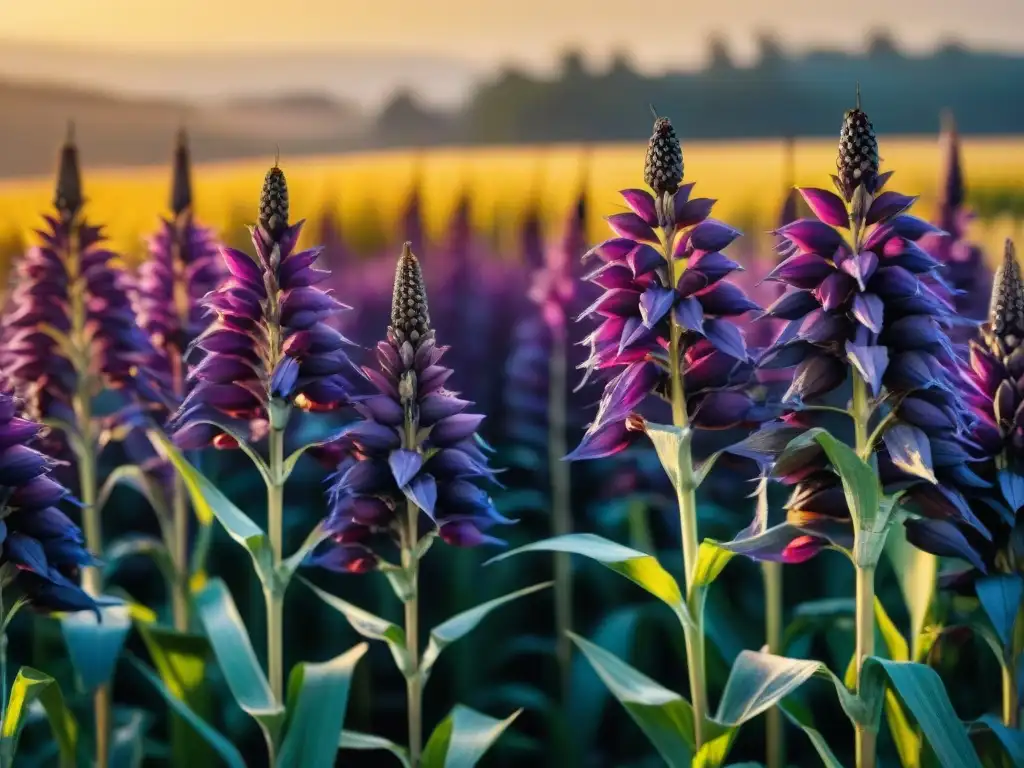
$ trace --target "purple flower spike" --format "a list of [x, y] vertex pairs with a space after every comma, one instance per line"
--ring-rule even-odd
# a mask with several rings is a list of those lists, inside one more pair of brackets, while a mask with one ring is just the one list
[[61, 153], [54, 214], [45, 216], [46, 227], [37, 232], [43, 244], [31, 248], [15, 266], [16, 282], [9, 300], [12, 309], [0, 322], [0, 368], [5, 386], [23, 399], [33, 418], [53, 418], [75, 424], [72, 400], [83, 392], [98, 392], [105, 387], [120, 390], [130, 397], [163, 401], [163, 384], [149, 367], [155, 353], [145, 333], [138, 326], [129, 296], [130, 278], [119, 264], [120, 258], [106, 247], [101, 228], [87, 224], [82, 215], [83, 199], [76, 146], [70, 133]]
[[86, 549], [82, 532], [56, 505], [71, 494], [51, 477], [53, 461], [29, 445], [42, 431], [42, 426], [18, 417], [18, 403], [7, 394], [0, 393], [0, 495], [4, 500], [1, 506], [3, 535], [0, 539], [0, 565], [12, 566], [16, 575], [13, 587], [30, 600], [31, 607], [42, 612], [92, 610], [98, 614], [97, 604], [78, 585], [78, 573], [81, 567], [95, 564], [94, 559]]
[[[577, 460], [607, 456], [623, 450], [637, 436], [624, 425], [650, 394], [667, 397], [671, 378], [666, 353], [673, 323], [680, 329], [680, 372], [684, 378], [689, 412], [703, 414], [694, 426], [710, 429], [725, 429], [749, 422], [756, 405], [746, 388], [753, 371], [741, 330], [730, 320], [759, 308], [728, 278], [741, 267], [722, 252], [741, 234], [733, 227], [710, 218], [714, 200], [693, 197], [693, 183], [682, 185], [683, 165], [681, 149], [669, 119], [658, 117], [646, 156], [645, 178], [652, 191], [628, 190], [623, 194], [633, 212], [609, 217], [609, 223], [617, 236], [592, 250], [603, 263], [585, 278], [604, 291], [580, 316], [597, 318], [599, 325], [585, 340], [591, 355], [581, 366], [586, 372], [584, 383], [593, 371], [606, 371], [609, 377], [598, 413], [578, 447], [567, 458]], [[659, 227], [676, 281], [670, 284], [667, 257], [651, 244], [659, 241], [654, 229]]]
[[350, 342], [329, 324], [347, 307], [317, 286], [328, 274], [313, 267], [320, 250], [294, 251], [303, 222], [289, 224], [289, 199], [284, 173], [275, 165], [266, 175], [260, 200], [258, 224], [251, 229], [256, 258], [222, 247], [221, 254], [227, 277], [200, 302], [211, 318], [208, 325], [190, 344], [190, 351], [203, 350], [205, 357], [191, 372], [192, 385], [173, 421], [177, 438], [195, 447], [204, 436], [216, 447], [233, 448], [236, 442], [225, 434], [195, 429], [194, 421], [209, 419], [240, 423], [251, 439], [259, 439], [269, 428], [284, 429], [283, 419], [275, 423], [275, 415], [291, 405], [306, 410], [331, 410], [350, 403], [363, 376], [346, 355]]
[[[773, 343], [759, 356], [759, 365], [769, 369], [792, 368], [792, 381], [782, 401], [792, 410], [779, 422], [768, 424], [746, 442], [772, 442], [769, 464], [786, 450], [770, 437], [779, 434], [779, 425], [804, 429], [819, 426], [811, 406], [826, 403], [854, 377], [865, 385], [874, 425], [885, 424], [872, 447], [884, 493], [903, 491], [902, 503], [924, 519], [960, 522], [977, 534], [987, 529], [970, 510], [962, 490], [974, 483], [986, 485], [970, 467], [977, 462], [976, 448], [968, 439], [975, 422], [961, 394], [964, 388], [956, 379], [957, 360], [948, 333], [956, 320], [954, 309], [934, 287], [941, 284], [937, 263], [917, 243], [933, 227], [907, 213], [916, 198], [881, 189], [888, 176], [879, 172], [877, 143], [870, 121], [859, 107], [846, 113], [841, 134], [836, 183], [840, 196], [824, 190], [800, 190], [815, 218], [795, 221], [777, 230], [786, 259], [768, 276], [788, 290], [764, 315], [768, 322], [784, 322]], [[787, 454], [774, 468], [774, 478], [794, 488], [787, 510], [787, 525], [806, 536], [802, 541], [780, 539], [771, 552], [758, 550], [756, 557], [781, 560], [810, 558], [825, 545], [849, 546], [853, 539], [851, 519], [837, 474], [829, 467], [822, 451], [816, 448]], [[985, 390], [991, 400], [996, 390]]]
[[408, 544], [410, 535], [418, 540], [420, 531], [408, 529], [408, 504], [415, 504], [437, 528], [442, 540], [457, 547], [504, 543], [488, 534], [495, 525], [511, 523], [498, 514], [490, 497], [471, 480], [477, 478], [493, 480], [493, 473], [476, 442], [475, 432], [484, 417], [464, 411], [471, 404], [440, 385], [451, 372], [440, 363], [448, 348], [438, 346], [431, 324], [421, 265], [407, 242], [396, 269], [390, 325], [385, 340], [376, 346], [380, 371], [369, 377], [380, 393], [354, 405], [362, 419], [337, 442], [336, 451], [341, 458], [330, 489], [331, 511], [326, 523], [331, 536], [306, 563], [341, 572], [364, 573], [380, 564], [380, 544]]

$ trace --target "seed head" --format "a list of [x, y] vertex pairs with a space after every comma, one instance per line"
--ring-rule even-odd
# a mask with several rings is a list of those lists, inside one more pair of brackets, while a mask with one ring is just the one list
[[406, 241], [397, 265], [393, 293], [391, 317], [391, 325], [393, 330], [409, 340], [415, 345], [430, 332], [430, 323], [425, 284], [420, 263], [411, 250], [411, 244]]
[[994, 279], [989, 314], [988, 341], [997, 353], [1008, 354], [1013, 351], [1024, 342], [1024, 285], [1013, 242], [1007, 238], [1003, 260], [997, 271]]
[[684, 167], [682, 152], [679, 140], [669, 119], [665, 117], [656, 117], [652, 135], [649, 141], [645, 162], [644, 175], [645, 183], [659, 196], [665, 193], [675, 193], [683, 179]]
[[943, 114], [942, 124], [943, 162], [940, 205], [950, 209], [957, 209], [965, 203], [965, 190], [963, 173], [960, 158], [959, 136], [954, 116], [951, 111], [947, 111]]
[[74, 141], [74, 124], [69, 121], [66, 139], [60, 154], [58, 174], [54, 200], [55, 207], [65, 221], [71, 221], [81, 209], [84, 202], [81, 186], [81, 178], [77, 147]]
[[865, 112], [860, 109], [858, 88], [857, 106], [845, 113], [840, 135], [837, 164], [839, 180], [843, 191], [849, 201], [858, 186], [864, 186], [867, 192], [873, 193], [879, 170], [878, 144], [871, 122]]
[[180, 215], [192, 206], [191, 174], [190, 167], [190, 157], [187, 134], [183, 127], [178, 134], [174, 153], [172, 183], [170, 202], [170, 209], [176, 217]]
[[287, 184], [284, 173], [276, 163], [266, 174], [261, 193], [259, 208], [259, 224], [271, 237], [275, 241], [279, 240], [288, 226], [289, 214], [289, 202]]

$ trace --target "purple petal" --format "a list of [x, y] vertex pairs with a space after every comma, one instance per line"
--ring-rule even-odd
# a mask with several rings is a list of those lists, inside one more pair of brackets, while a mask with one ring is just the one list
[[607, 457], [620, 452], [628, 447], [638, 438], [641, 433], [628, 431], [623, 421], [612, 421], [598, 427], [593, 427], [586, 432], [579, 445], [564, 458], [569, 461], [580, 461]]
[[714, 283], [739, 269], [740, 265], [720, 252], [702, 252], [697, 256], [691, 259], [687, 266], [686, 271], [698, 271], [707, 277], [707, 284]]
[[441, 445], [456, 443], [474, 434], [484, 419], [484, 415], [467, 413], [460, 413], [445, 418], [437, 422], [433, 427], [430, 434], [431, 441]]
[[709, 198], [700, 198], [686, 199], [677, 193], [674, 199], [675, 221], [677, 227], [681, 229], [695, 225], [705, 220], [709, 216], [716, 201]]
[[612, 238], [596, 246], [585, 254], [583, 258], [584, 261], [594, 256], [605, 262], [616, 262], [624, 260], [628, 254], [636, 248], [638, 244], [633, 239], [627, 238]]
[[724, 319], [709, 318], [705, 320], [703, 332], [708, 341], [712, 343], [716, 349], [737, 360], [747, 361], [747, 352], [742, 333], [736, 325]]
[[905, 214], [901, 214], [890, 219], [887, 223], [892, 229], [895, 234], [908, 240], [915, 241], [927, 234], [938, 233], [943, 230], [922, 219]]
[[299, 364], [293, 357], [282, 357], [272, 374], [270, 387], [272, 396], [287, 399], [292, 395], [299, 376]]
[[700, 397], [690, 416], [695, 427], [714, 430], [733, 428], [745, 422], [753, 404], [749, 396], [742, 392], [731, 390], [709, 391]]
[[931, 446], [928, 436], [920, 429], [911, 425], [897, 423], [887, 428], [883, 435], [883, 440], [890, 458], [896, 468], [913, 476], [920, 477], [933, 483], [937, 482], [934, 473]]
[[643, 243], [639, 243], [626, 257], [626, 262], [632, 271], [634, 277], [639, 277], [650, 273], [665, 263], [663, 255], [657, 250], [650, 245]]
[[402, 488], [406, 497], [431, 518], [434, 518], [437, 499], [437, 485], [434, 477], [429, 474], [420, 474], [410, 483]]
[[879, 296], [869, 293], [863, 293], [855, 296], [853, 306], [854, 317], [864, 326], [876, 333], [881, 333], [884, 314], [884, 303]]
[[676, 294], [673, 290], [656, 285], [652, 285], [640, 296], [639, 307], [640, 315], [644, 326], [649, 329], [653, 328], [671, 309]]
[[420, 421], [425, 424], [433, 424], [441, 419], [460, 413], [472, 403], [446, 393], [435, 393], [424, 398], [420, 404], [419, 409]]
[[362, 420], [353, 427], [345, 436], [350, 441], [366, 449], [373, 450], [389, 450], [397, 448], [401, 443], [401, 438], [396, 429], [370, 420]]
[[763, 312], [763, 317], [777, 318], [783, 320], [799, 320], [810, 312], [819, 308], [819, 303], [810, 290], [789, 290]]
[[798, 190], [813, 213], [819, 220], [830, 226], [835, 227], [849, 228], [850, 224], [846, 205], [843, 200], [833, 193], [826, 190], [814, 188], [800, 188]]
[[700, 293], [696, 297], [700, 302], [706, 314], [727, 317], [738, 316], [750, 311], [756, 311], [760, 309], [758, 305], [749, 299], [739, 287], [729, 282], [720, 282]]
[[847, 356], [862, 378], [869, 386], [873, 397], [877, 397], [881, 389], [882, 378], [888, 365], [888, 351], [885, 347], [873, 346], [863, 346], [847, 341], [846, 346]]
[[856, 280], [861, 291], [866, 290], [866, 285], [875, 272], [878, 266], [878, 257], [873, 251], [865, 251], [842, 261], [841, 269]]
[[612, 420], [623, 420], [647, 397], [659, 378], [658, 366], [651, 362], [642, 362], [629, 365], [606, 385], [593, 424], [599, 425]]
[[887, 191], [880, 194], [873, 200], [867, 215], [867, 224], [871, 225], [890, 218], [902, 213], [914, 204], [918, 197], [907, 196], [894, 191]]
[[820, 285], [814, 292], [825, 311], [833, 312], [847, 302], [856, 287], [854, 279], [842, 272], [832, 272]]
[[688, 297], [682, 299], [677, 302], [674, 308], [674, 317], [676, 321], [681, 327], [695, 332], [702, 333], [704, 328], [704, 319], [703, 308], [699, 300], [694, 297]]
[[908, 541], [920, 549], [938, 556], [964, 559], [982, 572], [986, 572], [985, 566], [979, 555], [956, 525], [944, 520], [909, 519], [904, 522]]
[[805, 253], [827, 254], [832, 255], [842, 243], [842, 237], [835, 229], [824, 222], [812, 219], [802, 219], [785, 226], [776, 231], [776, 234], [786, 239], [799, 247]]
[[387, 395], [378, 395], [365, 399], [359, 403], [358, 409], [366, 412], [376, 421], [389, 426], [398, 426], [404, 423], [405, 413], [401, 404]]
[[220, 247], [220, 254], [230, 274], [241, 280], [261, 294], [265, 294], [262, 271], [259, 265], [247, 253], [228, 247]]
[[620, 194], [624, 199], [628, 207], [645, 222], [653, 228], [658, 225], [654, 199], [650, 193], [644, 190], [638, 189], [629, 189], [620, 191]]
[[842, 362], [829, 355], [815, 354], [807, 357], [801, 361], [794, 372], [794, 378], [790, 387], [783, 397], [783, 402], [798, 402], [819, 396], [831, 391], [843, 383], [846, 378], [846, 367]]
[[408, 450], [394, 450], [389, 454], [388, 461], [392, 476], [399, 487], [407, 485], [423, 466], [423, 457], [419, 452]]
[[720, 251], [729, 246], [735, 239], [741, 235], [740, 231], [722, 222], [712, 219], [706, 219], [698, 224], [687, 233], [689, 244], [695, 249], [705, 251]]
[[835, 270], [832, 264], [819, 255], [811, 253], [800, 253], [788, 258], [776, 267], [764, 280], [783, 282], [801, 289], [814, 289], [829, 275]]
[[616, 235], [638, 241], [657, 242], [657, 237], [651, 225], [635, 213], [617, 213], [605, 218]]

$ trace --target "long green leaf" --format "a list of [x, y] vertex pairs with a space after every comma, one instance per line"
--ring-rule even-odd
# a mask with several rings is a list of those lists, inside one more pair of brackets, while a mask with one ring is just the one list
[[195, 597], [196, 610], [233, 697], [241, 708], [256, 720], [266, 732], [271, 743], [277, 744], [285, 714], [285, 707], [276, 700], [256, 656], [242, 619], [223, 580], [214, 579]]
[[654, 446], [659, 459], [674, 488], [678, 491], [697, 486], [694, 476], [690, 446], [692, 441], [692, 432], [688, 428], [650, 423], [646, 423], [645, 431]]
[[116, 726], [112, 732], [109, 768], [141, 768], [145, 755], [144, 739], [151, 724], [151, 718], [148, 713], [138, 710], [132, 710], [129, 714], [127, 721]]
[[171, 582], [174, 577], [172, 560], [165, 544], [160, 539], [150, 536], [132, 534], [112, 542], [104, 547], [104, 555], [103, 572], [105, 577], [112, 576], [125, 561], [133, 557], [149, 557], [160, 571], [166, 581]]
[[456, 705], [450, 714], [435, 728], [424, 749], [421, 762], [422, 768], [473, 768], [493, 744], [520, 714], [521, 709], [502, 721], [461, 705]]
[[388, 645], [399, 671], [404, 675], [408, 675], [410, 669], [404, 630], [396, 624], [370, 613], [321, 589], [304, 578], [299, 580], [327, 605], [340, 613], [356, 632], [367, 639], [384, 642]]
[[431, 630], [429, 642], [421, 660], [421, 673], [425, 680], [442, 651], [450, 645], [463, 637], [474, 629], [489, 614], [497, 608], [512, 601], [551, 586], [552, 582], [546, 582], [521, 589], [501, 597], [490, 600], [452, 617]]
[[979, 579], [975, 583], [976, 593], [982, 606], [1005, 649], [1010, 648], [1013, 637], [1014, 623], [1021, 608], [1021, 603], [1024, 596], [1024, 581], [1018, 573], [989, 575]]
[[935, 594], [938, 569], [938, 558], [914, 546], [907, 540], [905, 526], [893, 525], [886, 539], [886, 552], [893, 565], [910, 618], [911, 661], [922, 662], [929, 646], [924, 631], [930, 618]]
[[980, 768], [981, 764], [967, 734], [966, 729], [955, 713], [939, 676], [933, 669], [921, 664], [893, 661], [873, 656], [865, 661], [862, 687], [883, 688], [886, 677], [909, 712], [915, 719], [940, 764], [946, 768]]
[[824, 736], [814, 727], [809, 714], [801, 708], [797, 706], [795, 701], [781, 702], [777, 705], [787, 719], [805, 733], [811, 742], [826, 768], [845, 768], [834, 754]]
[[141, 467], [137, 465], [125, 464], [114, 468], [107, 476], [97, 495], [96, 507], [102, 510], [106, 505], [115, 488], [122, 484], [131, 487], [148, 501], [162, 524], [171, 519], [171, 511], [166, 492], [157, 481]]
[[78, 735], [78, 723], [66, 705], [59, 686], [52, 677], [31, 667], [22, 667], [12, 685], [0, 734], [3, 742], [3, 752], [12, 758], [16, 753], [18, 740], [21, 734], [30, 705], [38, 700], [44, 709], [61, 756], [61, 765], [74, 765]]
[[277, 764], [278, 768], [330, 768], [334, 765], [339, 746], [339, 734], [342, 730], [352, 678], [356, 665], [368, 649], [368, 643], [362, 643], [329, 661], [321, 663], [299, 663], [291, 672], [288, 687], [288, 721], [281, 751]]
[[248, 551], [253, 561], [257, 574], [264, 586], [271, 587], [274, 581], [273, 563], [268, 539], [264, 531], [227, 498], [215, 485], [189, 463], [162, 431], [154, 429], [149, 431], [150, 440], [166, 455], [184, 481], [190, 497], [194, 511], [201, 524], [207, 525], [216, 517], [231, 537]]
[[690, 618], [678, 583], [660, 564], [653, 556], [621, 545], [594, 534], [580, 533], [554, 537], [520, 547], [491, 559], [487, 565], [522, 553], [540, 551], [563, 552], [585, 556], [624, 576], [671, 607], [682, 622], [689, 622]]
[[244, 435], [230, 426], [216, 420], [202, 419], [197, 419], [190, 422], [196, 424], [205, 424], [214, 427], [227, 435], [237, 443], [239, 448], [245, 453], [259, 472], [267, 487], [273, 484], [269, 468], [266, 462], [249, 442]]
[[700, 588], [708, 586], [715, 580], [728, 563], [734, 557], [734, 553], [717, 545], [709, 540], [705, 540], [699, 545], [697, 561], [694, 574], [694, 588]]
[[395, 757], [404, 768], [410, 768], [408, 754], [406, 749], [385, 738], [370, 734], [366, 734], [347, 730], [343, 730], [339, 742], [339, 748], [363, 751], [370, 751], [381, 750], [389, 752]]
[[991, 731], [998, 740], [1014, 768], [1024, 768], [1024, 732], [1017, 729], [1007, 727], [995, 715], [985, 715], [969, 725], [972, 734], [980, 729]]
[[176, 714], [184, 719], [210, 744], [225, 763], [231, 768], [246, 768], [246, 764], [240, 753], [233, 744], [193, 711], [179, 698], [175, 696], [147, 666], [134, 657], [128, 655], [128, 660], [133, 665], [140, 676], [156, 689]]
[[297, 570], [312, 551], [330, 535], [322, 523], [314, 528], [295, 552], [280, 563], [277, 570], [275, 583], [278, 589], [284, 591]]
[[83, 611], [64, 615], [60, 622], [72, 665], [82, 689], [89, 693], [110, 682], [119, 656], [132, 626], [128, 608], [123, 605], [101, 606], [102, 622], [93, 612]]
[[305, 453], [312, 448], [319, 447], [338, 440], [351, 430], [356, 425], [353, 423], [345, 426], [339, 430], [324, 438], [306, 444], [293, 451], [286, 459], [283, 466], [283, 477], [282, 481], [286, 481], [293, 472], [298, 462]]
[[693, 728], [693, 714], [691, 706], [678, 694], [663, 687], [605, 650], [577, 635], [570, 635], [606, 686], [648, 738], [666, 764], [672, 768], [690, 768], [694, 755]]
[[821, 446], [842, 482], [845, 497], [856, 529], [867, 531], [877, 531], [876, 523], [880, 508], [879, 484], [874, 471], [856, 453], [853, 449], [837, 439], [824, 429], [812, 429], [792, 442], [790, 447], [799, 441], [812, 439]]

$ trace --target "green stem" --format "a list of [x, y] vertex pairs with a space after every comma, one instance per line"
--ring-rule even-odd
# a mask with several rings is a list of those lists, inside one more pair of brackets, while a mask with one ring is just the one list
[[[269, 469], [272, 482], [268, 487], [268, 536], [271, 545], [272, 561], [275, 571], [282, 561], [283, 538], [283, 500], [284, 430], [272, 428], [269, 435]], [[283, 623], [283, 589], [275, 583], [265, 589], [267, 608], [267, 658], [268, 676], [271, 687], [277, 701], [283, 703], [285, 699], [284, 680]]]
[[189, 590], [190, 572], [188, 538], [189, 509], [185, 486], [182, 476], [176, 473], [174, 478], [173, 497], [173, 517], [172, 528], [173, 544], [172, 557], [174, 569], [172, 588], [172, 611], [174, 628], [179, 632], [187, 632], [190, 626], [189, 615]]
[[420, 672], [419, 649], [418, 580], [418, 558], [415, 550], [418, 540], [418, 525], [419, 509], [413, 502], [407, 501], [406, 532], [402, 549], [402, 565], [408, 580], [409, 593], [404, 603], [406, 647], [408, 659], [408, 668], [406, 672], [407, 697], [408, 739], [409, 756], [411, 768], [418, 768], [422, 749], [422, 678]]
[[[856, 571], [856, 647], [857, 669], [857, 693], [861, 695], [861, 685], [864, 661], [874, 653], [874, 578], [875, 572], [873, 567], [858, 567]], [[856, 728], [856, 768], [874, 768], [876, 764], [876, 733], [869, 728], [858, 724]]]
[[[680, 460], [680, 478], [677, 494], [680, 521], [685, 591], [692, 621], [683, 623], [691, 701], [694, 718], [694, 736], [696, 751], [700, 750], [704, 742], [705, 720], [708, 711], [705, 672], [705, 643], [703, 625], [703, 595], [693, 585], [699, 545], [697, 518], [696, 488], [693, 479], [693, 465], [690, 440], [686, 437]], [[682, 371], [682, 330], [676, 321], [674, 315], [670, 316], [669, 363], [671, 405], [674, 426], [688, 430], [688, 420]], [[664, 229], [663, 243], [670, 288], [675, 288], [679, 277], [672, 254], [675, 232], [674, 226]]]
[[1017, 681], [1017, 668], [1014, 662], [1005, 662], [1002, 667], [1003, 696], [1002, 701], [1002, 717], [1004, 725], [1010, 728], [1017, 729], [1019, 725], [1019, 717], [1020, 705]]
[[[6, 629], [7, 623], [4, 608], [2, 589], [0, 591], [0, 621], [3, 625], [0, 629], [0, 732], [4, 731], [3, 726], [7, 711], [8, 696], [7, 692], [8, 656], [8, 642]], [[0, 750], [0, 766], [4, 761], [4, 754]]]
[[[571, 507], [571, 466], [563, 459], [568, 451], [566, 427], [567, 417], [566, 388], [567, 384], [567, 346], [564, 328], [558, 328], [554, 335], [550, 361], [548, 426], [549, 442], [549, 476], [552, 499], [552, 531], [555, 536], [568, 535], [572, 530]], [[556, 553], [554, 557], [554, 591], [557, 659], [559, 664], [563, 705], [568, 702], [570, 691], [572, 647], [571, 643], [573, 592], [571, 558], [567, 553]]]
[[[783, 651], [782, 641], [783, 627], [783, 572], [781, 563], [773, 562], [765, 562], [761, 565], [764, 584], [766, 619], [766, 643], [769, 654], [782, 655]], [[784, 723], [781, 710], [777, 706], [769, 709], [766, 714], [766, 722], [767, 768], [784, 768], [786, 759]]]

